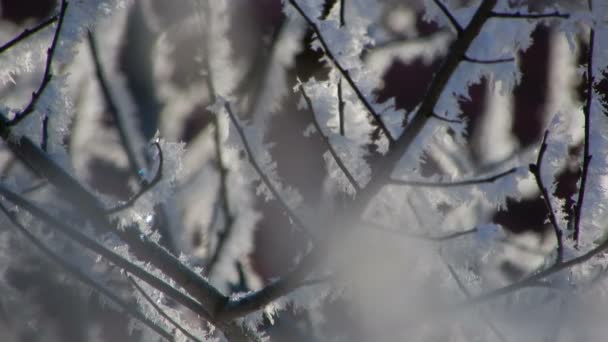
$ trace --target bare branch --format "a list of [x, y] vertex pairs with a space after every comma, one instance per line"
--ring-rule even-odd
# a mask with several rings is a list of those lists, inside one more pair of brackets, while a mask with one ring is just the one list
[[472, 63], [483, 64], [497, 64], [501, 63], [514, 62], [515, 58], [511, 57], [501, 58], [497, 59], [485, 60], [469, 57], [470, 56], [465, 55], [463, 59], [464, 61]]
[[456, 19], [446, 6], [440, 1], [442, 0], [433, 0], [435, 4], [439, 7], [444, 14], [449, 20], [451, 24], [456, 31], [458, 35], [462, 35], [463, 29], [460, 25]]
[[14, 46], [19, 43], [23, 40], [43, 29], [57, 21], [59, 17], [58, 15], [55, 15], [42, 22], [32, 28], [27, 28], [18, 35], [6, 43], [0, 46], [0, 54]]
[[[582, 210], [584, 199], [589, 168], [592, 156], [589, 151], [590, 142], [591, 108], [593, 96], [593, 87], [594, 79], [592, 65], [593, 67], [593, 61], [594, 43], [595, 31], [591, 27], [589, 35], [589, 50], [587, 56], [587, 82], [586, 87], [587, 97], [583, 112], [584, 114], [584, 131], [583, 156], [580, 187], [576, 203], [574, 207], [574, 225], [573, 240], [575, 241], [575, 245], [578, 246], [580, 230], [580, 222], [582, 214]], [[592, 8], [592, 1], [589, 0], [589, 7]]]
[[339, 124], [339, 129], [340, 135], [344, 136], [345, 134], [345, 120], [344, 115], [345, 103], [343, 99], [343, 89], [342, 80], [341, 77], [338, 83], [338, 102]]
[[514, 13], [492, 12], [490, 17], [500, 18], [523, 19], [531, 19], [554, 18], [562, 18], [566, 19], [570, 17], [570, 14], [561, 13], [556, 11], [548, 13], [523, 13], [518, 11]]
[[530, 164], [529, 167], [530, 171], [534, 176], [547, 210], [550, 222], [551, 222], [557, 241], [557, 258], [558, 262], [561, 262], [563, 258], [563, 246], [562, 231], [558, 224], [554, 213], [549, 194], [546, 187], [544, 186], [541, 174], [542, 160], [547, 147], [546, 140], [549, 132], [547, 129], [544, 134], [536, 164]]
[[331, 143], [328, 137], [324, 134], [322, 129], [317, 119], [315, 111], [313, 106], [311, 100], [306, 93], [302, 85], [299, 88], [299, 89], [309, 108], [313, 118], [313, 123], [316, 129], [319, 133], [330, 153], [334, 159], [336, 163], [348, 180], [353, 188], [358, 192], [360, 191], [360, 187], [355, 179], [336, 152]]
[[435, 113], [433, 113], [432, 112], [431, 117], [436, 119], [442, 121], [450, 123], [458, 123], [458, 124], [462, 123], [462, 120], [456, 119], [452, 119], [445, 117], [439, 115]]
[[379, 113], [377, 113], [369, 101], [365, 97], [350, 75], [349, 71], [344, 68], [335, 57], [331, 51], [320, 30], [316, 24], [302, 9], [295, 0], [289, 0], [289, 2], [305, 20], [313, 30], [320, 42], [327, 57], [331, 60], [333, 64], [350, 86], [366, 109], [372, 116], [375, 122], [382, 131], [388, 140], [390, 145], [394, 144], [395, 140], [392, 136], [388, 128], [383, 122]]
[[160, 315], [173, 325], [176, 329], [180, 330], [183, 334], [189, 338], [194, 341], [198, 341], [203, 342], [190, 333], [176, 321], [169, 316], [146, 292], [137, 282], [134, 278], [127, 274], [127, 279], [132, 285], [144, 298]]
[[15, 117], [6, 123], [9, 126], [16, 125], [24, 119], [35, 110], [38, 101], [44, 90], [52, 78], [51, 68], [53, 59], [57, 44], [59, 40], [59, 36], [67, 8], [68, 4], [67, 0], [62, 0], [61, 3], [60, 13], [58, 14], [57, 25], [51, 45], [47, 51], [47, 55], [45, 68], [42, 80], [37, 90], [33, 92], [29, 103], [23, 110], [15, 115]]
[[125, 202], [107, 210], [107, 214], [112, 214], [123, 210], [130, 207], [144, 194], [155, 186], [162, 178], [162, 172], [164, 160], [162, 150], [158, 141], [156, 141], [152, 144], [157, 148], [159, 156], [159, 163], [156, 174], [153, 179], [149, 182], [145, 182], [140, 190]]
[[518, 168], [514, 167], [506, 171], [490, 176], [481, 178], [466, 180], [446, 182], [435, 182], [419, 181], [403, 180], [391, 179], [389, 184], [423, 187], [453, 187], [471, 185], [481, 184], [486, 183], [492, 183], [499, 179], [512, 174], [516, 172]]

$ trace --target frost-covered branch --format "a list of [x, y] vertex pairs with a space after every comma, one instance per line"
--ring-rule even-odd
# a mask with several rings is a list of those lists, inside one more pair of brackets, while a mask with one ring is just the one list
[[10, 202], [20, 207], [47, 224], [87, 249], [102, 256], [105, 259], [130, 273], [171, 297], [181, 304], [205, 318], [211, 320], [212, 318], [211, 314], [199, 303], [175, 288], [118, 254], [108, 249], [82, 232], [73, 228], [68, 225], [24, 198], [16, 194], [0, 184], [0, 193]]
[[304, 233], [313, 241], [315, 240], [314, 236], [309, 228], [305, 224], [291, 209], [279, 194], [277, 190], [268, 177], [262, 170], [257, 162], [243, 130], [237, 118], [233, 112], [229, 103], [225, 101], [224, 105], [229, 117], [235, 128], [242, 142], [249, 161], [256, 171], [264, 184], [269, 190], [281, 207], [300, 230]]
[[[235, 218], [230, 208], [230, 204], [228, 194], [228, 170], [224, 163], [223, 153], [221, 144], [220, 127], [218, 116], [215, 114], [213, 119], [214, 125], [214, 142], [217, 167], [220, 177], [218, 195], [219, 207], [221, 208], [225, 223], [223, 228], [218, 233], [218, 242], [207, 264], [205, 271], [206, 274], [211, 274], [218, 262], [220, 257], [226, 246], [232, 231], [235, 222]], [[214, 226], [214, 224], [217, 219], [219, 211], [215, 208], [212, 216], [210, 228]]]
[[94, 280], [88, 275], [77, 267], [58, 255], [50, 248], [43, 243], [23, 225], [19, 222], [15, 214], [11, 212], [2, 204], [0, 204], [0, 209], [11, 222], [15, 228], [43, 254], [51, 260], [70, 273], [78, 280], [109, 299], [127, 313], [148, 327], [167, 340], [173, 340], [171, 334], [148, 318], [141, 312], [123, 300], [101, 284]]
[[402, 185], [421, 187], [453, 187], [471, 185], [481, 184], [486, 183], [492, 183], [499, 179], [517, 172], [518, 168], [515, 167], [497, 174], [485, 177], [473, 179], [457, 181], [441, 182], [418, 181], [397, 179], [391, 179], [389, 184]]
[[546, 142], [549, 131], [547, 129], [544, 134], [540, 149], [538, 154], [536, 164], [529, 164], [529, 171], [533, 174], [538, 187], [541, 192], [541, 195], [545, 205], [549, 219], [554, 231], [557, 242], [557, 259], [559, 263], [563, 258], [563, 244], [562, 231], [557, 222], [551, 202], [551, 198], [546, 187], [545, 186], [542, 179], [541, 172], [543, 157], [545, 153], [547, 146]]
[[31, 28], [26, 28], [18, 35], [6, 43], [0, 46], [0, 54], [14, 46], [18, 44], [23, 40], [36, 33], [57, 21], [60, 16], [56, 14], [35, 26]]
[[[589, 46], [587, 54], [586, 87], [586, 93], [587, 97], [583, 111], [584, 117], [584, 130], [583, 153], [580, 187], [579, 189], [576, 203], [574, 207], [574, 226], [573, 239], [576, 245], [578, 245], [580, 231], [580, 224], [584, 199], [589, 168], [592, 156], [589, 150], [590, 146], [591, 110], [594, 89], [593, 88], [594, 81], [593, 70], [593, 56], [594, 50], [595, 30], [591, 26], [589, 34]], [[589, 5], [591, 11], [592, 9], [592, 0], [589, 0]]]
[[378, 192], [383, 188], [396, 166], [404, 155], [408, 151], [418, 135], [426, 125], [427, 121], [434, 114], [434, 108], [445, 89], [449, 80], [463, 58], [472, 42], [477, 37], [490, 15], [492, 10], [496, 4], [497, 0], [483, 1], [462, 33], [453, 44], [448, 55], [434, 77], [418, 110], [410, 122], [404, 120], [405, 130], [395, 144], [381, 160], [373, 167], [371, 180], [355, 200], [351, 209], [355, 212], [361, 212]]
[[169, 316], [150, 296], [137, 282], [134, 278], [127, 274], [127, 279], [132, 285], [157, 312], [167, 321], [186, 336], [192, 340], [199, 342], [203, 342], [197, 338], [193, 335], [178, 322]]
[[333, 147], [328, 137], [324, 134], [322, 129], [319, 123], [311, 100], [304, 90], [303, 86], [300, 85], [299, 89], [309, 108], [313, 118], [313, 123], [316, 129], [324, 142], [324, 143], [338, 166], [342, 171], [350, 183], [357, 192], [361, 189], [357, 182]]
[[16, 125], [24, 119], [36, 109], [36, 105], [39, 99], [52, 77], [52, 65], [53, 59], [59, 39], [60, 32], [68, 5], [67, 0], [62, 0], [59, 14], [58, 15], [57, 24], [51, 44], [47, 52], [46, 64], [43, 76], [41, 82], [38, 87], [38, 89], [33, 92], [30, 100], [26, 107], [20, 112], [15, 115], [7, 124], [9, 126]]
[[354, 81], [347, 69], [345, 69], [335, 57], [316, 23], [306, 14], [298, 4], [296, 0], [289, 0], [289, 2], [306, 21], [314, 32], [317, 38], [321, 44], [326, 55], [347, 82], [365, 108], [373, 117], [375, 122], [386, 137], [391, 145], [395, 142], [395, 138], [391, 134], [388, 128], [383, 121], [380, 114], [376, 112], [372, 105], [365, 97]]
[[151, 181], [147, 182], [142, 182], [143, 186], [139, 190], [137, 193], [132, 196], [127, 201], [107, 210], [107, 213], [112, 214], [121, 211], [130, 207], [144, 194], [151, 189], [158, 183], [162, 180], [162, 176], [163, 162], [164, 162], [162, 150], [159, 142], [155, 140], [153, 144], [157, 149], [159, 157], [159, 164], [156, 173], [154, 177]]
[[118, 107], [111, 90], [99, 57], [99, 53], [93, 32], [88, 29], [87, 34], [88, 42], [94, 64], [96, 76], [100, 87], [108, 110], [112, 116], [118, 132], [121, 144], [127, 156], [130, 172], [137, 177], [139, 171], [142, 169], [138, 162], [135, 150], [129, 140], [127, 128], [125, 126], [123, 114]]

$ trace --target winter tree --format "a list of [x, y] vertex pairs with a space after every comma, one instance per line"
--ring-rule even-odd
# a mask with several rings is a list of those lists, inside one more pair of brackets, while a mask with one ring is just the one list
[[13, 1], [0, 1], [0, 136], [0, 289], [0, 338], [4, 341], [279, 341], [595, 341], [605, 338], [608, 297], [608, 210], [608, 2], [604, 0], [551, 1], [487, 0], [269, 0], [247, 1], [77, 0]]

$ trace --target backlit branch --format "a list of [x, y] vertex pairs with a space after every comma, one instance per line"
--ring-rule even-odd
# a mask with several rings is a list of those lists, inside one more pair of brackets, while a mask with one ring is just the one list
[[52, 64], [61, 29], [65, 15], [69, 3], [65, 0], [62, 0], [59, 15], [58, 13], [57, 26], [51, 44], [47, 52], [46, 64], [42, 80], [37, 90], [33, 92], [30, 100], [26, 107], [20, 112], [15, 115], [14, 118], [7, 122], [8, 126], [16, 125], [24, 119], [36, 109], [36, 104], [50, 81], [52, 77]]
[[548, 191], [543, 182], [541, 174], [542, 160], [547, 147], [546, 140], [549, 132], [547, 129], [544, 134], [540, 149], [537, 158], [536, 164], [529, 164], [529, 170], [534, 176], [547, 210], [549, 219], [554, 231], [557, 241], [557, 258], [558, 262], [561, 262], [563, 258], [563, 246], [562, 231], [557, 222], [553, 209]]
[[379, 113], [377, 113], [370, 102], [365, 97], [352, 78], [348, 70], [343, 67], [335, 57], [317, 25], [302, 9], [298, 4], [296, 0], [289, 0], [289, 2], [305, 20], [313, 30], [317, 38], [321, 44], [326, 55], [347, 82], [365, 108], [372, 116], [375, 122], [381, 130], [388, 140], [391, 146], [395, 141], [388, 128], [384, 123]]

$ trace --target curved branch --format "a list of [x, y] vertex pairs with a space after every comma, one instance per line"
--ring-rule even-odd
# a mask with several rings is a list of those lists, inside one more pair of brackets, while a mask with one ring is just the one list
[[360, 186], [338, 155], [330, 141], [328, 137], [324, 134], [322, 129], [317, 119], [315, 111], [312, 104], [311, 100], [306, 93], [302, 85], [300, 85], [299, 89], [309, 108], [313, 118], [313, 123], [316, 129], [319, 133], [323, 140], [330, 153], [334, 159], [336, 163], [348, 180], [353, 188], [358, 192], [361, 190]]
[[142, 188], [127, 201], [107, 210], [107, 214], [112, 214], [123, 210], [130, 207], [144, 194], [155, 186], [162, 178], [162, 171], [164, 162], [162, 150], [158, 140], [153, 143], [157, 149], [159, 154], [159, 163], [156, 174], [152, 180], [143, 184]]
[[414, 186], [421, 187], [453, 187], [460, 186], [473, 185], [487, 183], [492, 183], [499, 179], [514, 173], [519, 169], [515, 167], [508, 170], [488, 177], [466, 180], [447, 182], [435, 182], [419, 181], [403, 180], [391, 179], [389, 183], [391, 184], [400, 185]]

